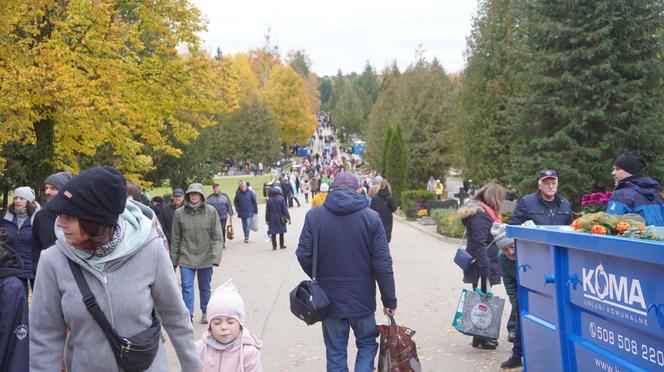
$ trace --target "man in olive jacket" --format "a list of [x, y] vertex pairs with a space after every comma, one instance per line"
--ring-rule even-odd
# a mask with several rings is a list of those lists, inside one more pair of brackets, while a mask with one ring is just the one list
[[192, 319], [194, 312], [194, 280], [197, 273], [198, 277], [201, 315], [201, 324], [207, 324], [206, 310], [211, 294], [211, 279], [214, 266], [218, 266], [221, 260], [224, 243], [223, 234], [219, 217], [215, 208], [205, 202], [203, 185], [198, 183], [192, 183], [186, 191], [184, 205], [176, 210], [173, 219], [171, 237], [171, 259], [174, 267], [180, 266], [183, 298]]

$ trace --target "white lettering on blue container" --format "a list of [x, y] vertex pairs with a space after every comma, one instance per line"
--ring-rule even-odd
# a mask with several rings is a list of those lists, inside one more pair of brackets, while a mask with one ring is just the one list
[[647, 316], [646, 312], [639, 309], [647, 310], [647, 308], [642, 289], [639, 280], [634, 278], [629, 278], [625, 276], [617, 276], [612, 273], [607, 273], [601, 263], [594, 269], [590, 269], [582, 268], [582, 273], [584, 297], [596, 300], [640, 315]]

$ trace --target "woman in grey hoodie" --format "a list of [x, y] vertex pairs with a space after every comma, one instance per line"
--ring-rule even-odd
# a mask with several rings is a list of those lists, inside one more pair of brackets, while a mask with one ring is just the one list
[[[80, 266], [86, 281], [110, 324], [121, 336], [132, 336], [150, 327], [152, 323], [152, 309], [156, 310], [175, 350], [183, 371], [200, 371], [202, 366], [196, 355], [193, 339], [193, 330], [186, 308], [180, 297], [174, 272], [160, 233], [135, 204], [126, 201], [126, 182], [121, 173], [110, 167], [96, 167], [82, 173], [68, 182], [48, 204], [48, 208], [58, 214], [55, 227], [57, 239], [56, 244], [42, 253], [30, 313], [30, 371], [57, 371], [63, 358], [68, 371], [121, 371], [107, 339], [99, 326], [87, 310], [68, 263], [68, 259]], [[165, 347], [160, 343], [159, 352], [148, 371], [168, 371]]]

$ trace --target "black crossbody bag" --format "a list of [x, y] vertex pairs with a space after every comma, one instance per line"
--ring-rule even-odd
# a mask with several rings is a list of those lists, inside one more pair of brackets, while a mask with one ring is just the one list
[[69, 265], [77, 285], [82, 295], [83, 301], [87, 309], [102, 330], [108, 340], [114, 356], [118, 364], [124, 371], [131, 372], [140, 372], [149, 369], [158, 353], [161, 333], [161, 325], [154, 309], [152, 311], [152, 325], [147, 329], [131, 337], [126, 337], [120, 336], [114, 328], [109, 323], [104, 313], [99, 306], [86, 281], [83, 275], [81, 267], [68, 258]]
[[317, 281], [317, 267], [319, 224], [319, 216], [311, 214], [315, 221], [313, 235], [313, 250], [312, 279], [300, 282], [290, 293], [290, 308], [292, 313], [309, 325], [314, 324], [325, 319], [329, 313], [330, 305], [329, 299]]

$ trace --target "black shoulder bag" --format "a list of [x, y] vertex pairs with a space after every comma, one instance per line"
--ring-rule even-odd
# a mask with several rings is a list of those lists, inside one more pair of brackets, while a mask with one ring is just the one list
[[83, 301], [87, 309], [94, 319], [98, 324], [109, 342], [114, 356], [118, 364], [124, 371], [131, 372], [140, 372], [149, 369], [158, 353], [160, 340], [161, 328], [160, 322], [153, 307], [152, 314], [152, 325], [147, 329], [131, 337], [122, 337], [117, 332], [110, 324], [99, 306], [84, 277], [80, 266], [68, 258], [68, 262], [72, 273], [79, 289], [82, 295]]
[[324, 320], [329, 312], [330, 304], [328, 297], [319, 285], [317, 281], [317, 260], [319, 225], [319, 216], [312, 213], [315, 221], [315, 225], [313, 233], [313, 250], [312, 279], [300, 282], [290, 293], [290, 308], [292, 313], [309, 325], [315, 324], [316, 322]]

